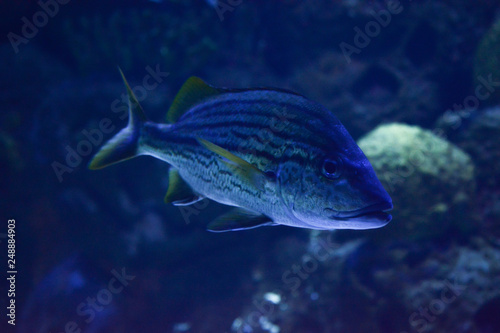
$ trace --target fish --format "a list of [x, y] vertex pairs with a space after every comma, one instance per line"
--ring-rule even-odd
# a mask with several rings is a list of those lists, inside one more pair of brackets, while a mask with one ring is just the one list
[[121, 70], [128, 97], [128, 125], [107, 142], [90, 161], [88, 168], [95, 170], [142, 155], [152, 156], [169, 164], [169, 185], [164, 201], [177, 206], [190, 205], [207, 198], [233, 208], [207, 224], [207, 230], [214, 232], [244, 230], [264, 226], [282, 225], [318, 230], [351, 229], [357, 230], [379, 228], [390, 222], [392, 218], [387, 212], [393, 208], [392, 201], [367, 158], [343, 125], [326, 107], [292, 91], [275, 88], [230, 89], [211, 86], [198, 77], [190, 77], [183, 85], [174, 99], [166, 115], [166, 122], [157, 123], [148, 119]]

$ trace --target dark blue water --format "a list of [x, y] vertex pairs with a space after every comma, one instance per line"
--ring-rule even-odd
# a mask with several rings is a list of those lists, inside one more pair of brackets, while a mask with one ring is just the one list
[[[500, 180], [500, 26], [495, 20], [500, 14], [500, 5], [495, 1], [398, 1], [191, 0], [135, 1], [21, 0], [0, 2], [0, 148], [1, 158], [0, 197], [0, 243], [1, 263], [0, 332], [215, 332], [331, 333], [344, 332], [456, 332], [479, 333], [500, 332]], [[180, 208], [162, 202], [168, 187], [168, 165], [147, 156], [94, 172], [86, 166], [99, 147], [127, 124], [127, 100], [117, 67], [123, 70], [149, 118], [161, 123], [177, 91], [188, 77], [195, 75], [214, 85], [233, 88], [272, 87], [291, 89], [330, 108], [356, 140], [365, 138], [375, 149], [365, 151], [394, 203], [393, 222], [379, 230], [316, 231], [281, 226], [218, 234], [206, 231], [206, 225], [229, 208], [208, 200]], [[417, 127], [382, 127], [383, 139], [365, 137], [376, 128], [393, 122]]]

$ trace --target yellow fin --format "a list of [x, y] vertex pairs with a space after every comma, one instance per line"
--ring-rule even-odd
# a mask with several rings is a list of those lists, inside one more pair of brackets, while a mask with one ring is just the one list
[[171, 203], [177, 206], [184, 206], [192, 204], [199, 201], [203, 199], [203, 197], [195, 193], [192, 189], [181, 177], [177, 169], [171, 168], [169, 171], [169, 186], [166, 194], [164, 198], [164, 203]]
[[118, 67], [118, 69], [126, 87], [128, 97], [129, 107], [129, 122], [135, 118], [143, 122], [148, 120], [141, 106], [131, 88], [127, 80], [126, 79], [124, 74], [120, 67]]
[[272, 221], [269, 217], [240, 208], [235, 208], [220, 216], [213, 221], [208, 224], [207, 230], [214, 232], [221, 232], [243, 230], [250, 229], [262, 226], [272, 226], [277, 224]]
[[224, 158], [222, 161], [235, 174], [241, 177], [246, 180], [256, 188], [258, 189], [262, 189], [265, 183], [266, 179], [266, 175], [259, 169], [250, 163], [221, 147], [201, 138], [197, 138], [201, 145], [213, 152]]
[[210, 86], [201, 79], [193, 76], [188, 79], [183, 85], [177, 94], [167, 113], [166, 119], [170, 123], [175, 123], [185, 112], [198, 103], [207, 98], [213, 96], [220, 94], [224, 90]]
[[93, 158], [89, 164], [88, 167], [93, 170], [103, 168], [109, 165], [117, 163], [134, 157], [140, 154], [139, 149], [139, 141], [140, 133], [143, 123], [148, 120], [145, 114], [137, 99], [129, 85], [121, 69], [118, 68], [124, 82], [128, 95], [129, 117], [127, 127], [123, 129], [104, 145]]

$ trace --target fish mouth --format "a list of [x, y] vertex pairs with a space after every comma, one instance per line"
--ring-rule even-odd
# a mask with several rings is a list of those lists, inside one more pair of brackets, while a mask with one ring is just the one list
[[330, 209], [325, 209], [334, 214], [330, 215], [331, 220], [338, 222], [342, 229], [367, 229], [383, 227], [391, 221], [393, 217], [386, 212], [393, 208], [392, 202], [384, 202], [365, 207], [360, 209], [349, 211], [337, 211]]

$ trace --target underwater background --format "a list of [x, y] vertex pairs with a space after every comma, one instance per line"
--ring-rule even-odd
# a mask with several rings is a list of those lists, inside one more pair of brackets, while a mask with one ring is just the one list
[[[437, 332], [500, 333], [500, 2], [492, 0], [376, 1], [336, 0], [129, 0], [125, 1], [93, 0], [0, 1], [0, 148], [1, 156], [0, 227], [0, 332], [93, 332], [309, 332], [320, 333], [357, 332], [384, 333]], [[180, 208], [162, 202], [168, 187], [168, 164], [145, 156], [100, 171], [89, 171], [86, 165], [101, 145], [127, 124], [125, 91], [117, 66], [123, 70], [149, 118], [162, 122], [176, 93], [187, 78], [195, 74], [215, 86], [237, 88], [262, 86], [290, 89], [324, 105], [339, 118], [368, 157], [394, 204], [393, 221], [381, 229], [367, 230], [318, 231], [281, 226], [226, 233], [206, 232], [206, 224], [229, 208], [208, 200]]]

